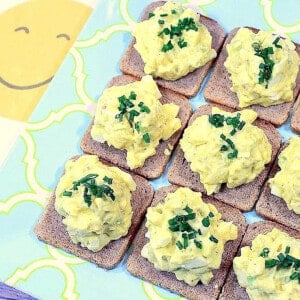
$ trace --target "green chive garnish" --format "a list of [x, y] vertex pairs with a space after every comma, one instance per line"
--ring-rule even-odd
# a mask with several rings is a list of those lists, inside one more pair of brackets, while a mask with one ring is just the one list
[[278, 45], [278, 43], [280, 39], [280, 37], [278, 37], [271, 43], [274, 44], [276, 48], [282, 48], [282, 46], [280, 45]]
[[148, 19], [152, 18], [152, 17], [156, 15], [152, 12], [151, 11], [148, 15]]
[[64, 196], [71, 197], [72, 196], [72, 192], [70, 191], [64, 191], [62, 195]]
[[209, 240], [215, 243], [218, 243], [218, 239], [212, 235], [209, 237]]
[[266, 260], [265, 263], [265, 268], [271, 268], [277, 265], [278, 263], [279, 262], [275, 259], [269, 259], [271, 260]]
[[180, 250], [184, 249], [183, 248], [183, 244], [179, 241], [178, 242], [177, 240], [176, 245], [179, 249]]
[[285, 254], [288, 254], [290, 251], [290, 246], [286, 246], [285, 250]]
[[159, 19], [158, 22], [161, 26], [162, 25], [166, 22], [163, 20]]
[[197, 248], [202, 249], [202, 242], [194, 239], [194, 242]]
[[209, 217], [206, 217], [202, 219], [202, 223], [204, 227], [209, 227], [210, 226], [210, 222]]
[[103, 181], [109, 183], [107, 184], [112, 184], [113, 180], [113, 179], [106, 176], [103, 178]]
[[160, 17], [165, 17], [169, 15], [166, 13], [162, 14], [160, 14]]
[[214, 215], [213, 212], [211, 212], [207, 215], [211, 218], [215, 216]]
[[268, 257], [269, 252], [270, 252], [269, 248], [265, 247], [266, 248], [263, 248], [262, 252], [260, 254], [261, 257]]
[[150, 137], [149, 133], [145, 133], [144, 135], [143, 133], [143, 139], [145, 143], [150, 143]]
[[176, 14], [177, 13], [175, 9], [172, 9], [171, 12], [172, 14]]
[[166, 52], [169, 51], [174, 48], [174, 47], [171, 41], [169, 40], [167, 44], [164, 44], [161, 50], [162, 52]]

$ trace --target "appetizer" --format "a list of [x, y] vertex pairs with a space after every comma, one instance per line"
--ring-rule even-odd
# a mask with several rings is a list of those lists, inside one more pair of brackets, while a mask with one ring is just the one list
[[202, 195], [189, 189], [176, 186], [162, 187], [156, 193], [152, 205], [147, 211], [146, 222], [134, 241], [134, 249], [127, 262], [127, 269], [134, 275], [171, 290], [190, 299], [217, 299], [232, 260], [246, 227], [245, 219], [238, 210]]
[[148, 19], [137, 24], [132, 33], [136, 40], [134, 47], [140, 55], [145, 65], [144, 72], [153, 76], [174, 81], [184, 76], [198, 68], [204, 65], [209, 61], [216, 57], [216, 51], [211, 48], [212, 40], [211, 34], [205, 26], [200, 23], [197, 13], [191, 9], [184, 9], [180, 3], [175, 3], [170, 1], [162, 6], [158, 7], [150, 14]]
[[233, 269], [228, 276], [219, 299], [245, 300], [254, 299], [258, 300], [263, 299], [297, 299], [300, 292], [300, 275], [299, 271], [300, 263], [300, 233], [272, 222], [257, 222], [248, 226], [246, 233], [241, 244], [241, 248], [238, 255], [233, 261]]
[[299, 180], [298, 180], [300, 172], [299, 160], [300, 138], [296, 136], [294, 136], [283, 145], [280, 151], [276, 161], [270, 173], [268, 182], [264, 185], [263, 191], [256, 205], [256, 212], [260, 215], [300, 231], [300, 199]]
[[299, 69], [300, 61], [299, 57], [300, 53], [300, 45], [296, 45], [287, 38], [283, 38], [265, 31], [261, 31], [251, 28], [237, 28], [230, 33], [225, 42], [212, 76], [207, 85], [204, 92], [205, 98], [210, 101], [228, 106], [235, 109], [248, 107], [258, 112], [260, 118], [267, 120], [277, 126], [281, 125], [287, 120], [289, 112], [300, 89], [300, 74]]
[[225, 32], [216, 22], [203, 16], [199, 16], [195, 11], [189, 8], [185, 8], [179, 3], [159, 1], [151, 4], [144, 11], [141, 22], [136, 25], [132, 33], [134, 38], [121, 61], [120, 68], [123, 72], [140, 78], [146, 74], [152, 74], [157, 80], [158, 85], [165, 87], [187, 96], [193, 96], [197, 93], [225, 38]]
[[35, 227], [35, 232], [40, 239], [70, 252], [80, 257], [91, 261], [105, 268], [113, 268], [122, 258], [143, 217], [147, 207], [152, 202], [153, 190], [146, 180], [138, 176], [129, 174], [116, 167], [108, 166], [99, 161], [98, 157], [94, 155], [83, 155], [70, 160], [66, 163], [65, 170], [49, 203], [44, 214]]
[[223, 201], [245, 211], [251, 209], [258, 198], [261, 187], [266, 178], [280, 146], [281, 139], [275, 128], [270, 124], [260, 120], [256, 120], [257, 114], [250, 110], [228, 113], [225, 108], [219, 109], [206, 104], [200, 107], [192, 116], [181, 140], [174, 160], [168, 172], [168, 178], [171, 183], [189, 187], [197, 191], [213, 194], [216, 199]]
[[101, 158], [121, 167], [128, 169], [147, 178], [155, 178], [160, 176], [163, 172], [174, 146], [177, 142], [191, 114], [191, 107], [188, 101], [182, 101], [185, 97], [175, 93], [158, 87], [150, 75], [144, 76], [140, 81], [130, 76], [122, 75], [113, 79], [111, 86], [105, 90], [99, 100], [96, 111], [95, 117], [82, 140], [81, 145], [84, 152], [97, 155]]

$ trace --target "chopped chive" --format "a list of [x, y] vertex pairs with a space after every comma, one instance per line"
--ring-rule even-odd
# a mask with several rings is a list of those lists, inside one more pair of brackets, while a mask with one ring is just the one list
[[149, 133], [145, 133], [144, 135], [143, 133], [143, 139], [145, 143], [150, 143], [150, 137]]
[[166, 22], [163, 20], [159, 19], [158, 22], [158, 24], [162, 25]]
[[196, 213], [191, 213], [186, 216], [187, 220], [192, 220], [196, 218]]
[[263, 248], [262, 252], [260, 254], [261, 257], [268, 257], [269, 252], [270, 252], [269, 248], [265, 247], [266, 248]]
[[181, 250], [183, 249], [183, 244], [179, 241], [176, 242], [176, 245], [180, 251]]
[[183, 246], [185, 250], [188, 246], [189, 244], [189, 242], [188, 235], [186, 234], [182, 234], [183, 240]]
[[215, 243], [218, 243], [218, 239], [212, 235], [209, 237], [209, 240]]
[[156, 15], [152, 12], [151, 11], [148, 15], [148, 19], [152, 18], [152, 17]]
[[277, 255], [277, 258], [280, 259], [278, 260], [282, 262], [284, 259], [285, 258], [283, 254], [281, 253]]
[[279, 262], [275, 259], [269, 259], [271, 260], [266, 260], [265, 263], [265, 268], [271, 268], [277, 265], [278, 263]]
[[221, 152], [229, 151], [227, 150], [229, 149], [228, 146], [224, 145], [222, 145], [220, 149]]
[[188, 234], [188, 238], [191, 239], [195, 239], [196, 237], [196, 233], [194, 232], [192, 232]]
[[165, 17], [169, 15], [166, 13], [162, 14], [160, 14], [160, 17]]
[[113, 179], [106, 176], [104, 176], [103, 181], [107, 182], [108, 184], [112, 184], [113, 180]]
[[194, 239], [194, 242], [197, 248], [202, 249], [202, 243], [199, 241]]
[[[140, 107], [140, 112], [144, 112], [149, 114], [151, 112], [149, 107], [143, 104], [138, 106]], [[142, 103], [144, 102], [139, 102]]]
[[171, 12], [172, 14], [176, 14], [177, 13], [175, 9], [172, 9]]
[[285, 250], [285, 254], [288, 254], [290, 251], [290, 246], [286, 246]]
[[280, 39], [280, 37], [277, 37], [273, 42], [272, 44], [274, 44], [276, 48], [282, 48], [282, 46], [280, 45], [278, 45], [278, 43]]
[[134, 100], [136, 100], [137, 95], [136, 94], [134, 91], [131, 91], [129, 97], [129, 99]]
[[298, 278], [299, 280], [300, 276], [300, 273], [296, 272], [294, 272], [290, 275], [290, 279], [293, 280], [297, 279]]
[[209, 227], [210, 226], [210, 222], [209, 217], [206, 217], [202, 219], [202, 223], [204, 227]]
[[187, 205], [184, 209], [188, 214], [191, 213], [193, 213], [193, 209], [192, 209]]
[[211, 212], [207, 215], [211, 218], [215, 216], [214, 215], [213, 212]]
[[178, 43], [177, 43], [180, 48], [188, 47], [186, 46], [188, 45], [187, 42], [182, 39], [179, 39]]
[[129, 121], [132, 122], [133, 122], [135, 117], [140, 115], [140, 113], [134, 109], [133, 108], [130, 112], [129, 110]]
[[169, 40], [167, 44], [164, 44], [161, 50], [162, 52], [166, 52], [174, 48], [174, 47], [171, 41]]
[[237, 132], [238, 131], [234, 128], [230, 133], [231, 136], [235, 135]]
[[140, 129], [141, 123], [140, 122], [136, 122], [134, 126], [137, 132], [140, 133], [141, 127]]
[[72, 196], [72, 192], [70, 191], [64, 191], [62, 195], [64, 196], [71, 197]]
[[199, 235], [202, 235], [201, 229], [198, 229], [197, 232]]

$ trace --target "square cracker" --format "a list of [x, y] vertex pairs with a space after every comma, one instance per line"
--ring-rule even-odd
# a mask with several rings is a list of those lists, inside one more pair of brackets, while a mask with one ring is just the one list
[[[128, 259], [126, 265], [129, 272], [138, 277], [186, 297], [189, 299], [217, 299], [225, 280], [227, 274], [231, 265], [232, 260], [236, 252], [241, 241], [247, 225], [244, 217], [240, 211], [232, 207], [204, 195], [202, 195], [205, 202], [208, 202], [214, 205], [222, 215], [222, 219], [226, 221], [232, 221], [238, 228], [238, 236], [236, 240], [227, 242], [225, 245], [220, 268], [213, 271], [213, 279], [206, 285], [198, 284], [194, 287], [190, 286], [182, 281], [177, 280], [174, 273], [156, 270], [152, 263], [145, 258], [141, 256], [141, 250], [148, 240], [145, 236], [147, 230], [144, 224], [133, 241], [133, 250]], [[171, 186], [160, 188], [155, 194], [152, 204], [154, 206], [164, 199], [168, 193], [173, 192], [180, 186]]]
[[[262, 185], [266, 179], [281, 144], [281, 138], [275, 127], [271, 124], [263, 120], [258, 119], [253, 123], [264, 131], [272, 147], [272, 154], [270, 163], [266, 165], [264, 170], [251, 182], [247, 184], [244, 184], [235, 188], [228, 188], [223, 184], [219, 192], [213, 194], [213, 197], [221, 201], [231, 205], [243, 211], [248, 211], [252, 209], [259, 196]], [[168, 174], [168, 178], [171, 183], [183, 186], [186, 186], [196, 191], [206, 193], [205, 189], [202, 183], [201, 183], [199, 174], [191, 170], [190, 164], [184, 157], [184, 153], [179, 144], [177, 148], [175, 157], [173, 163], [169, 169]], [[189, 122], [189, 126], [198, 116], [207, 115], [211, 113], [212, 105], [205, 105], [200, 107], [195, 112]], [[222, 110], [232, 111], [232, 109], [219, 106]]]
[[[259, 234], [265, 234], [271, 231], [275, 227], [282, 231], [287, 233], [295, 238], [300, 239], [300, 232], [296, 231], [273, 222], [267, 221], [259, 221], [261, 222], [256, 222], [249, 225], [241, 243], [238, 253], [238, 256], [240, 256], [241, 248], [245, 246], [250, 246], [253, 239]], [[241, 287], [238, 282], [237, 278], [232, 268], [226, 280], [225, 284], [222, 289], [222, 292], [218, 300], [250, 300], [245, 288]]]
[[[142, 167], [131, 170], [127, 164], [126, 157], [126, 151], [114, 148], [113, 146], [109, 146], [106, 142], [101, 143], [92, 139], [91, 134], [91, 129], [93, 122], [93, 120], [83, 137], [81, 143], [82, 150], [86, 153], [98, 155], [100, 158], [110, 162], [113, 164], [126, 169], [150, 179], [159, 177], [163, 172], [170, 158], [170, 154], [164, 152], [169, 149], [170, 153], [176, 145], [191, 115], [192, 111], [191, 105], [184, 96], [169, 90], [160, 87], [159, 89], [162, 95], [160, 101], [162, 104], [169, 103], [173, 103], [179, 106], [180, 109], [177, 117], [181, 120], [181, 128], [168, 139], [164, 141], [160, 141], [159, 145], [156, 148], [156, 153], [147, 159]], [[121, 75], [113, 78], [109, 85], [110, 86], [124, 85], [138, 80], [139, 79], [126, 75]]]
[[39, 239], [55, 247], [58, 247], [79, 257], [94, 263], [106, 269], [112, 269], [120, 262], [136, 233], [143, 218], [147, 208], [151, 203], [153, 197], [154, 191], [151, 185], [147, 181], [147, 180], [139, 176], [131, 174], [136, 184], [136, 190], [132, 192], [131, 202], [133, 213], [132, 218], [132, 222], [127, 235], [117, 240], [112, 241], [101, 250], [97, 252], [94, 252], [90, 250], [72, 242], [66, 229], [66, 227], [62, 222], [63, 217], [57, 213], [54, 206], [55, 200], [55, 194], [54, 192], [46, 208], [45, 212], [39, 220], [34, 229], [35, 234], [37, 235]]
[[[237, 32], [239, 28], [235, 28], [230, 32], [225, 41], [221, 52], [218, 58], [212, 75], [205, 88], [204, 92], [204, 96], [206, 100], [223, 105], [225, 105], [234, 109], [239, 109], [239, 103], [238, 98], [236, 93], [231, 91], [230, 89], [232, 85], [230, 77], [228, 72], [224, 65], [224, 63], [227, 58], [227, 54], [226, 45], [230, 42]], [[299, 70], [296, 80], [296, 86], [294, 89], [294, 97], [293, 101], [267, 107], [264, 107], [260, 105], [252, 105], [245, 108], [250, 108], [257, 112], [260, 118], [270, 122], [276, 126], [282, 125], [287, 119], [290, 111], [297, 96], [300, 90], [300, 72]], [[295, 43], [297, 52], [300, 57], [300, 45]], [[254, 32], [258, 32], [258, 29], [251, 28], [247, 27]]]
[[[214, 59], [208, 62], [203, 66], [177, 80], [173, 81], [157, 78], [156, 81], [158, 85], [169, 89], [189, 97], [195, 96], [199, 90], [203, 81], [214, 61]], [[144, 63], [140, 55], [134, 47], [136, 41], [134, 37], [120, 62], [120, 68], [123, 73], [135, 76], [140, 78], [145, 75], [144, 70]], [[201, 21], [207, 28], [212, 36], [212, 48], [218, 53], [221, 48], [225, 38], [226, 34], [222, 27], [215, 21], [202, 15], [199, 17]], [[148, 19], [148, 15], [156, 8], [165, 4], [165, 1], [152, 2], [149, 6], [148, 5], [142, 14], [141, 21]]]
[[[293, 210], [289, 210], [285, 201], [281, 198], [272, 194], [271, 195], [271, 190], [268, 182], [266, 181], [262, 192], [256, 205], [255, 209], [258, 214], [266, 218], [285, 225], [286, 226], [300, 231], [300, 215], [295, 213]], [[272, 168], [268, 178], [273, 178], [280, 169], [278, 162], [278, 156], [277, 156], [276, 160]], [[287, 145], [286, 142], [280, 149], [278, 155], [279, 155], [282, 151]]]

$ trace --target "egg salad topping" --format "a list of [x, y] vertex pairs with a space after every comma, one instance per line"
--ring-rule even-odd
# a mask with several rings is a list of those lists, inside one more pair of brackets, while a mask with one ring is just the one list
[[94, 140], [102, 142], [106, 142], [118, 149], [125, 149], [127, 152], [127, 164], [132, 169], [143, 166], [146, 159], [155, 154], [156, 148], [161, 140], [166, 140], [172, 136], [181, 126], [181, 121], [176, 117], [179, 111], [179, 107], [173, 103], [163, 104], [158, 100], [162, 97], [154, 80], [149, 75], [144, 77], [139, 81], [122, 86], [115, 86], [105, 90], [99, 100], [93, 125], [91, 131], [91, 135]]
[[184, 9], [181, 4], [168, 1], [166, 4], [155, 9], [154, 12], [149, 14], [149, 19], [137, 24], [133, 32], [136, 39], [135, 47], [141, 56], [145, 64], [144, 73], [170, 80], [176, 80], [182, 77], [205, 64], [216, 56], [215, 50], [211, 48], [212, 38], [209, 32], [205, 26], [199, 22], [199, 17], [196, 12], [190, 9]]
[[262, 31], [255, 33], [246, 28], [240, 28], [227, 47], [228, 56], [224, 64], [229, 73], [232, 84], [231, 90], [237, 93], [240, 107], [246, 107], [250, 105], [257, 104], [265, 106], [275, 105], [293, 100], [293, 90], [296, 84], [296, 78], [298, 73], [300, 62], [299, 56], [295, 50], [295, 45], [288, 39], [274, 36], [270, 32]]
[[68, 233], [71, 239], [75, 244], [80, 243], [82, 247], [86, 247], [95, 252], [99, 251], [111, 241], [126, 235], [131, 224], [132, 211], [131, 202], [131, 192], [135, 190], [136, 186], [134, 181], [130, 175], [115, 167], [108, 167], [99, 162], [98, 157], [93, 155], [83, 155], [77, 159], [68, 161], [65, 167], [65, 173], [61, 178], [58, 184], [55, 194], [55, 209], [63, 218], [63, 223], [66, 225]]
[[148, 208], [146, 226], [148, 229], [147, 236], [150, 240], [143, 248], [141, 252], [142, 256], [146, 258], [152, 263], [156, 269], [175, 273], [177, 279], [184, 281], [189, 285], [194, 286], [200, 281], [204, 284], [208, 284], [213, 276], [212, 271], [220, 267], [224, 246], [226, 242], [237, 238], [237, 226], [229, 222], [221, 221], [221, 215], [217, 210], [214, 205], [204, 203], [200, 193], [194, 192], [187, 188], [178, 188], [175, 192], [167, 194], [164, 202], [158, 204], [157, 206]]
[[233, 188], [242, 184], [250, 182], [264, 169], [265, 164], [269, 163], [271, 159], [272, 148], [263, 130], [252, 124], [257, 117], [257, 113], [251, 110], [244, 110], [237, 113], [228, 113], [213, 106], [211, 115], [204, 115], [195, 119], [193, 123], [187, 127], [181, 140], [180, 144], [186, 159], [190, 164], [192, 171], [199, 173], [201, 182], [202, 182], [208, 194], [218, 192], [223, 182], [226, 183], [228, 188]]
[[288, 145], [281, 153], [278, 158], [278, 164], [281, 169], [275, 176], [275, 177], [270, 179], [269, 182], [271, 190], [271, 193], [283, 199], [286, 203], [289, 209], [294, 211], [295, 213], [300, 214], [300, 152], [299, 154], [300, 146], [300, 138], [295, 136], [291, 138]]
[[241, 248], [241, 256], [234, 258], [233, 267], [239, 283], [243, 287], [245, 287], [250, 299], [260, 300], [273, 299], [271, 300], [292, 299], [297, 299], [300, 294], [300, 240], [293, 238], [287, 234], [275, 228], [267, 234], [260, 234], [253, 240], [251, 248], [249, 246]]

